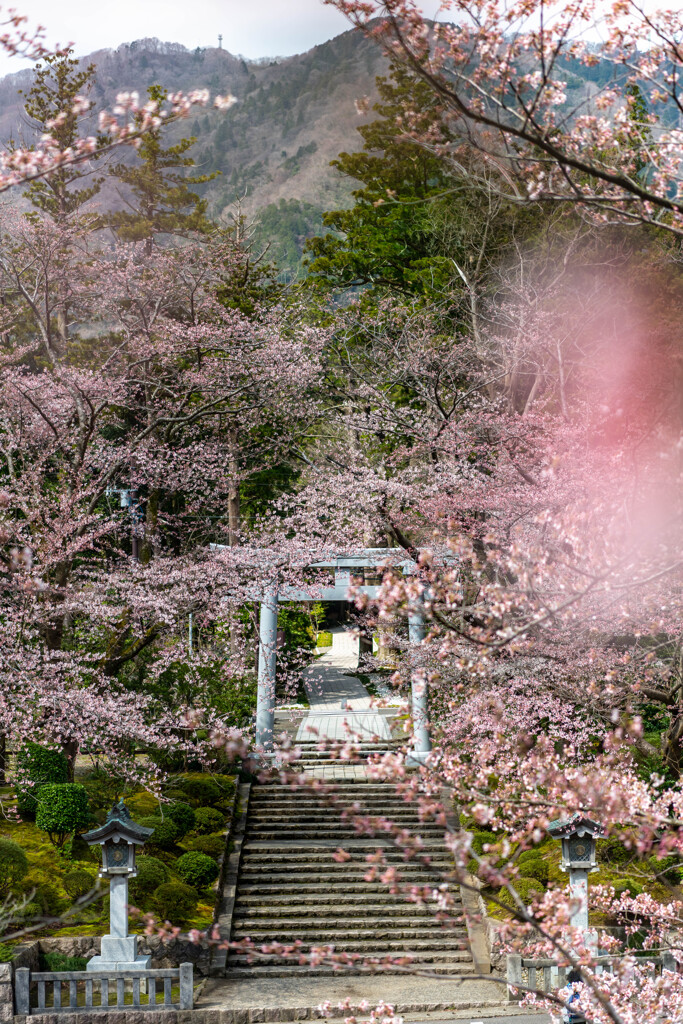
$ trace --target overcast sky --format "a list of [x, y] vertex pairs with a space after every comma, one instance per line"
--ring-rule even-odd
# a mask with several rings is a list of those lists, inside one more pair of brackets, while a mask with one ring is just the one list
[[[223, 47], [233, 53], [254, 58], [298, 53], [335, 36], [349, 27], [345, 18], [318, 0], [117, 0], [113, 3], [106, 0], [17, 0], [11, 5], [28, 17], [31, 24], [45, 26], [47, 45], [73, 43], [77, 55], [87, 54], [95, 50], [146, 37], [157, 37], [165, 41], [179, 42], [191, 49], [197, 46], [217, 46], [219, 32], [223, 37]], [[14, 58], [0, 58], [0, 74], [5, 74], [29, 65]]]

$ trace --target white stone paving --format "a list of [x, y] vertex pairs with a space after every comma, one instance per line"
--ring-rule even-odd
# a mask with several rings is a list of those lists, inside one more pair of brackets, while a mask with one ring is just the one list
[[[297, 741], [314, 739], [343, 740], [347, 738], [349, 729], [362, 734], [362, 741], [372, 741], [376, 736], [381, 747], [392, 737], [385, 717], [371, 709], [372, 698], [366, 689], [356, 677], [343, 674], [357, 670], [359, 655], [359, 640], [343, 628], [332, 631], [333, 644], [307, 670], [304, 680], [310, 706], [309, 714], [301, 723], [296, 737]], [[341, 706], [345, 700], [346, 708]]]

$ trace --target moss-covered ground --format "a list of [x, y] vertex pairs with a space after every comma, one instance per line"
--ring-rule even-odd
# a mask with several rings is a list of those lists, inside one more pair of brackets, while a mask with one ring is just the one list
[[[3, 813], [0, 819], [0, 836], [15, 841], [25, 851], [29, 864], [29, 871], [13, 895], [29, 901], [26, 911], [27, 916], [36, 914], [67, 915], [60, 927], [47, 929], [33, 934], [58, 936], [79, 935], [100, 935], [108, 931], [108, 886], [106, 880], [100, 880], [101, 895], [83, 909], [73, 910], [73, 899], [64, 888], [65, 875], [78, 870], [89, 872], [95, 884], [100, 864], [100, 851], [91, 850], [83, 842], [67, 843], [63, 850], [58, 850], [32, 820], [17, 820], [11, 810], [16, 804], [16, 795], [10, 786], [0, 787], [0, 804]], [[218, 840], [227, 829], [232, 808], [236, 780], [233, 776], [185, 773], [172, 780], [175, 799], [183, 799], [182, 789], [187, 780], [210, 780], [218, 785], [212, 801], [185, 797], [187, 802], [197, 808], [204, 805], [211, 805], [223, 815], [223, 827], [215, 835]], [[114, 797], [112, 782], [100, 773], [79, 771], [76, 779], [87, 788], [92, 815], [92, 826], [104, 822]], [[183, 881], [173, 866], [183, 853], [196, 848], [197, 834], [193, 831], [168, 848], [160, 849], [152, 845], [144, 851], [164, 862], [168, 869], [172, 883]], [[130, 788], [123, 796], [134, 820], [160, 814], [160, 802], [154, 795], [139, 788]], [[200, 892], [196, 912], [182, 923], [184, 928], [206, 928], [212, 921], [216, 892], [211, 888]], [[154, 912], [151, 896], [139, 909], [144, 912]], [[131, 931], [142, 931], [142, 925], [131, 919]]]

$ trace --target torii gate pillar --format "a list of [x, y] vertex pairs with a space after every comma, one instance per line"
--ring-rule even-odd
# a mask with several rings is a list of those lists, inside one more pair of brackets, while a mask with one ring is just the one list
[[266, 593], [260, 607], [259, 652], [256, 722], [256, 746], [265, 751], [272, 751], [273, 747], [276, 671], [277, 645], [278, 597], [276, 587], [270, 587]]
[[[413, 668], [411, 679], [411, 693], [413, 728], [413, 752], [415, 760], [423, 761], [431, 749], [431, 743], [429, 731], [428, 704], [428, 689], [426, 681], [418, 678]], [[419, 604], [409, 614], [409, 640], [412, 645], [418, 645], [425, 638], [425, 619]]]

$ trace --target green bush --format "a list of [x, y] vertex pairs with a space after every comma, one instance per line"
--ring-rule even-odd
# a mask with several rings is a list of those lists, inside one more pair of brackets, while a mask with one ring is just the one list
[[[519, 877], [512, 882], [514, 888], [524, 904], [528, 905], [535, 899], [541, 896], [545, 891], [545, 885], [537, 879], [532, 877]], [[516, 904], [511, 894], [505, 887], [501, 887], [498, 894], [498, 899], [507, 906], [516, 907]]]
[[66, 842], [63, 849], [67, 858], [72, 861], [89, 861], [95, 864], [101, 864], [102, 853], [99, 845], [90, 846], [83, 838], [82, 835], [75, 834]]
[[208, 834], [217, 832], [224, 827], [225, 820], [223, 815], [216, 809], [209, 807], [199, 807], [195, 813], [195, 831], [199, 834]]
[[171, 849], [181, 837], [181, 831], [177, 823], [170, 818], [161, 819], [161, 817], [152, 816], [140, 819], [139, 823], [145, 827], [154, 829], [154, 831], [147, 841], [148, 846], [163, 849]]
[[129, 887], [129, 894], [131, 902], [136, 905], [142, 902], [160, 886], [169, 880], [169, 870], [161, 860], [152, 856], [143, 855], [136, 859], [136, 865], [137, 875], [130, 880]]
[[28, 873], [29, 867], [25, 852], [18, 844], [8, 839], [0, 838], [0, 898], [6, 897]]
[[168, 882], [161, 885], [154, 891], [154, 908], [161, 918], [175, 924], [181, 924], [195, 912], [198, 901], [198, 895], [196, 890], [192, 887], [183, 883]]
[[478, 855], [481, 856], [485, 854], [483, 848], [485, 844], [492, 846], [496, 843], [496, 837], [491, 832], [479, 831], [474, 831], [472, 835], [471, 849]]
[[213, 883], [218, 876], [219, 871], [217, 863], [212, 858], [205, 854], [197, 851], [192, 851], [182, 855], [175, 864], [175, 869], [185, 883], [198, 889], [204, 889]]
[[186, 835], [194, 829], [195, 825], [195, 812], [187, 803], [181, 802], [175, 802], [166, 809], [166, 815], [176, 822], [180, 830], [180, 838]]
[[648, 862], [651, 869], [655, 875], [673, 885], [678, 885], [683, 878], [683, 863], [678, 855], [670, 855], [660, 859], [655, 856], [650, 857]]
[[42, 953], [41, 958], [44, 965], [44, 969], [48, 971], [60, 972], [73, 971], [84, 971], [87, 967], [87, 962], [86, 958], [74, 956], [69, 956], [60, 952]]
[[221, 791], [217, 783], [212, 778], [183, 778], [178, 781], [178, 786], [195, 806], [204, 805], [212, 805], [218, 802], [221, 798]]
[[40, 910], [40, 914], [47, 916], [55, 916], [59, 914], [63, 908], [63, 900], [61, 899], [57, 890], [52, 884], [45, 882], [36, 886], [33, 901], [38, 904]]
[[[27, 743], [17, 755], [17, 772], [19, 780], [17, 786], [17, 809], [22, 816], [31, 818], [35, 817], [40, 786], [47, 783], [68, 783], [69, 773], [68, 762], [62, 751], [43, 747], [35, 743]], [[27, 786], [23, 780], [32, 784]]]
[[635, 897], [643, 892], [643, 886], [635, 880], [630, 878], [626, 878], [616, 882], [614, 885], [615, 897], [618, 898], [627, 893], [630, 897]]
[[546, 885], [547, 885], [549, 877], [549, 865], [543, 858], [539, 850], [531, 850], [523, 852], [518, 859], [519, 866], [525, 877], [534, 878]]
[[41, 906], [37, 903], [33, 901], [28, 902], [30, 903], [24, 904], [19, 913], [22, 918], [27, 919], [34, 919], [42, 916], [43, 912]]
[[62, 884], [65, 891], [72, 899], [76, 900], [86, 895], [94, 887], [94, 877], [84, 870], [74, 870], [65, 874], [62, 881]]
[[91, 822], [87, 791], [83, 785], [72, 783], [45, 784], [40, 789], [36, 814], [36, 826], [47, 833], [52, 843], [59, 848], [63, 847], [68, 835], [86, 830]]
[[173, 788], [168, 790], [165, 794], [166, 798], [171, 801], [179, 802], [183, 802], [187, 800], [187, 795], [182, 789], [178, 788]]
[[634, 857], [633, 851], [626, 848], [622, 840], [615, 836], [612, 836], [607, 839], [600, 842], [597, 848], [597, 855], [599, 860], [605, 860], [612, 864], [624, 864]]
[[320, 648], [324, 648], [333, 646], [333, 640], [332, 633], [328, 631], [320, 631], [317, 635], [316, 647]]
[[201, 852], [214, 859], [218, 858], [224, 854], [226, 842], [224, 836], [220, 835], [210, 835], [201, 835], [184, 840], [184, 844], [188, 850]]
[[0, 942], [0, 963], [10, 963], [14, 956], [14, 947], [6, 943]]

